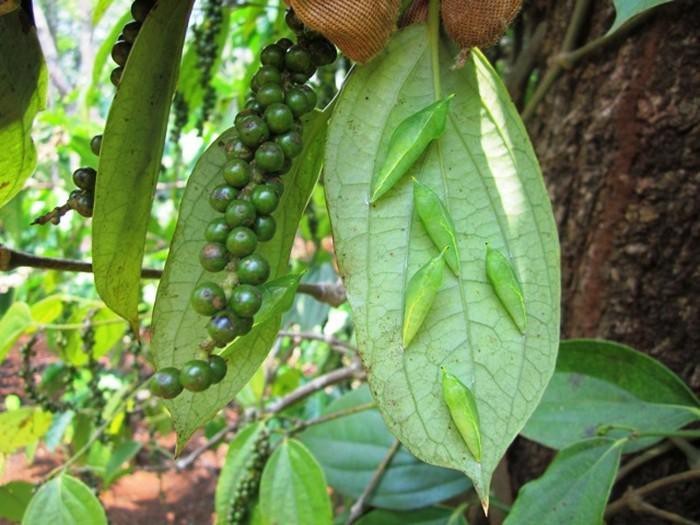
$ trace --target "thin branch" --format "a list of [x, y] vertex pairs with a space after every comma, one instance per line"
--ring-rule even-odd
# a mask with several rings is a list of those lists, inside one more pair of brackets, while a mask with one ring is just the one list
[[687, 519], [675, 513], [661, 509], [640, 499], [641, 500], [637, 501], [630, 505], [630, 509], [636, 512], [649, 514], [667, 522], [682, 525], [698, 525], [697, 522]]
[[[0, 243], [0, 271], [10, 271], [22, 267], [27, 267], [40, 269], [86, 273], [93, 273], [92, 263], [81, 261], [37, 256], [33, 254], [12, 249]], [[309, 295], [322, 302], [326, 302], [332, 306], [337, 306], [345, 301], [345, 290], [341, 283], [302, 283], [298, 289], [298, 293]], [[140, 276], [145, 279], [158, 279], [162, 277], [163, 271], [159, 269], [143, 268]]]
[[175, 461], [174, 464], [176, 470], [179, 471], [185, 470], [191, 466], [203, 453], [220, 442], [230, 433], [236, 431], [243, 421], [245, 419], [241, 416], [234, 421], [230, 423], [224, 428], [215, 434], [203, 444], [198, 447], [186, 456]]
[[333, 349], [341, 353], [349, 355], [357, 355], [358, 351], [355, 347], [332, 336], [311, 332], [280, 331], [277, 337], [288, 337], [305, 340], [319, 341], [328, 344]]
[[629, 488], [624, 495], [608, 505], [605, 512], [605, 517], [609, 517], [630, 506], [635, 498], [642, 498], [672, 484], [695, 480], [700, 478], [700, 469], [693, 469], [655, 480], [639, 488]]
[[58, 53], [54, 36], [43, 11], [40, 2], [34, 2], [33, 8], [37, 29], [37, 33], [43, 52], [49, 74], [61, 97], [67, 96], [72, 91], [72, 87], [64, 73], [59, 62]]
[[395, 440], [382, 461], [375, 471], [370, 481], [356, 502], [352, 505], [349, 517], [345, 525], [351, 525], [360, 518], [365, 509], [366, 503], [379, 484], [383, 476], [400, 447], [400, 442]]
[[[579, 38], [588, 16], [589, 11], [592, 0], [577, 0], [574, 7], [574, 11], [561, 47], [560, 54], [572, 51]], [[562, 65], [556, 61], [552, 61], [548, 69], [524, 110], [522, 116], [523, 120], [527, 120], [533, 115], [536, 108], [563, 71]]]
[[650, 461], [664, 454], [672, 449], [673, 445], [669, 442], [665, 442], [649, 449], [633, 458], [626, 463], [619, 469], [616, 481], [618, 482], [628, 475], [629, 473]]
[[376, 402], [371, 402], [359, 405], [327, 414], [319, 417], [307, 420], [303, 420], [297, 423], [293, 428], [288, 431], [289, 436], [303, 431], [312, 426], [328, 422], [337, 419], [350, 416], [359, 413], [376, 408]]

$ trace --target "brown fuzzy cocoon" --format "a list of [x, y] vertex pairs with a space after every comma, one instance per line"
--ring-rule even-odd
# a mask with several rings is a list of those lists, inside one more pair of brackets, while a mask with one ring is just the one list
[[429, 0], [414, 0], [410, 6], [402, 15], [399, 22], [399, 27], [403, 28], [412, 24], [426, 21], [428, 16]]
[[300, 20], [308, 27], [322, 34], [342, 50], [344, 54], [354, 61], [362, 63], [369, 60], [383, 49], [393, 30], [398, 16], [400, 0], [287, 0]]
[[442, 0], [441, 10], [444, 27], [450, 36], [464, 49], [475, 47], [487, 47], [497, 42], [520, 10], [522, 0]]

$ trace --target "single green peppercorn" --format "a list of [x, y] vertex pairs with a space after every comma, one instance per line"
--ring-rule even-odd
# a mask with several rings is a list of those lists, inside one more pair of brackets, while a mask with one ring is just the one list
[[87, 190], [75, 190], [69, 196], [68, 205], [82, 216], [87, 218], [92, 216], [93, 211], [94, 197], [93, 193]]
[[302, 85], [309, 81], [315, 72], [316, 71], [308, 71], [306, 72], [292, 73], [290, 76], [290, 81], [297, 85]]
[[252, 82], [259, 88], [268, 84], [275, 84], [280, 85], [282, 82], [282, 76], [279, 69], [273, 66], [269, 65], [263, 65], [253, 77]]
[[293, 41], [287, 38], [281, 38], [281, 39], [277, 41], [276, 45], [280, 48], [285, 52], [294, 45]]
[[306, 44], [306, 48], [308, 49], [313, 65], [317, 67], [328, 65], [334, 62], [337, 58], [337, 51], [334, 45], [324, 37], [310, 39]]
[[267, 182], [268, 186], [274, 189], [278, 196], [279, 197], [281, 198], [283, 194], [284, 190], [284, 184], [278, 179], [274, 179]]
[[240, 283], [243, 284], [259, 285], [264, 283], [269, 278], [270, 272], [269, 264], [265, 258], [258, 254], [253, 254], [240, 261], [237, 271]]
[[244, 257], [254, 252], [258, 242], [255, 233], [249, 228], [240, 226], [231, 230], [227, 238], [226, 247], [231, 254], [238, 257]]
[[252, 169], [249, 163], [240, 159], [235, 159], [226, 163], [222, 169], [224, 180], [231, 186], [239, 189], [245, 187], [250, 182], [252, 175]]
[[123, 67], [118, 67], [114, 69], [113, 69], [110, 75], [110, 80], [112, 84], [116, 87], [118, 87], [120, 83], [123, 71]]
[[241, 121], [245, 118], [249, 116], [259, 116], [257, 112], [252, 109], [248, 108], [241, 110], [235, 117], [234, 120], [234, 125], [239, 125]]
[[277, 84], [267, 84], [260, 87], [256, 94], [256, 101], [266, 107], [275, 103], [283, 102], [285, 97], [283, 88]]
[[265, 111], [264, 116], [269, 128], [272, 133], [279, 134], [285, 133], [291, 129], [294, 123], [294, 115], [291, 109], [283, 103], [273, 103], [268, 106]]
[[281, 148], [287, 158], [292, 159], [299, 155], [303, 150], [303, 139], [301, 134], [296, 131], [289, 131], [276, 137], [275, 136], [275, 141]]
[[142, 24], [136, 21], [129, 22], [124, 27], [122, 32], [124, 40], [129, 43], [133, 44], [141, 28]]
[[279, 197], [276, 191], [272, 186], [266, 184], [255, 187], [251, 195], [251, 201], [260, 215], [269, 215], [273, 213], [279, 204]]
[[91, 150], [95, 155], [99, 155], [101, 149], [102, 139], [103, 135], [97, 135], [93, 136], [90, 142], [90, 146]]
[[128, 42], [121, 40], [114, 44], [111, 51], [111, 55], [114, 62], [119, 66], [123, 66], [125, 65], [132, 47]]
[[236, 199], [231, 202], [227, 208], [225, 214], [226, 223], [233, 228], [240, 226], [250, 226], [254, 223], [256, 215], [255, 207], [251, 202], [239, 199]]
[[207, 330], [210, 337], [218, 347], [223, 347], [230, 343], [236, 337], [249, 332], [252, 327], [252, 323], [250, 319], [241, 318], [237, 316], [232, 312], [228, 311], [224, 311], [216, 314], [211, 318], [207, 326]]
[[243, 160], [248, 161], [252, 160], [254, 156], [254, 151], [243, 143], [240, 138], [233, 138], [225, 147], [226, 154], [229, 159], [239, 159]]
[[224, 270], [229, 261], [229, 256], [227, 251], [225, 245], [218, 243], [208, 243], [203, 246], [199, 257], [201, 266], [207, 271], [216, 273]]
[[226, 295], [221, 287], [214, 283], [208, 282], [201, 284], [195, 288], [191, 297], [191, 304], [193, 309], [200, 315], [212, 315], [224, 309], [226, 305]]
[[246, 318], [252, 318], [259, 310], [262, 304], [262, 294], [257, 287], [245, 284], [241, 284], [233, 289], [229, 304], [232, 311], [238, 316]]
[[240, 135], [240, 139], [242, 143], [249, 147], [254, 148], [261, 144], [269, 138], [269, 129], [266, 123], [261, 117], [255, 116], [247, 116], [239, 121], [236, 127]]
[[97, 173], [94, 169], [89, 167], [77, 169], [73, 174], [72, 178], [74, 183], [78, 188], [89, 191], [94, 191], [96, 180]]
[[309, 95], [300, 87], [292, 87], [286, 92], [285, 101], [293, 113], [296, 118], [300, 117], [309, 112], [314, 108], [310, 103]]
[[238, 190], [232, 186], [225, 184], [221, 184], [214, 188], [211, 193], [209, 200], [211, 207], [220, 212], [225, 212], [228, 206], [238, 195]]
[[311, 86], [305, 84], [299, 87], [306, 94], [310, 110], [309, 111], [313, 110], [317, 106], [318, 98], [315, 91]]
[[285, 51], [281, 47], [276, 44], [271, 44], [266, 46], [261, 53], [260, 58], [262, 64], [272, 66], [280, 69], [284, 67], [284, 59]]
[[258, 102], [255, 98], [250, 98], [246, 103], [244, 108], [249, 109], [253, 111], [258, 115], [262, 115], [263, 111], [264, 113], [265, 106], [264, 106]]
[[306, 49], [299, 45], [294, 45], [288, 49], [285, 55], [285, 67], [290, 71], [294, 73], [307, 73], [313, 66], [310, 53]]
[[275, 219], [271, 216], [261, 216], [256, 218], [254, 226], [254, 230], [257, 236], [259, 242], [266, 242], [272, 239], [276, 231], [276, 223]]
[[178, 396], [182, 392], [183, 387], [180, 381], [180, 371], [176, 368], [172, 367], [168, 367], [157, 371], [151, 378], [149, 386], [152, 393], [156, 396], [166, 399], [172, 399]]
[[206, 390], [212, 383], [212, 373], [207, 362], [200, 360], [191, 360], [184, 364], [182, 369], [180, 372], [180, 382], [185, 389], [194, 392], [200, 392]]
[[256, 166], [266, 173], [273, 173], [279, 171], [284, 165], [285, 155], [281, 147], [276, 142], [265, 142], [259, 146], [255, 153], [255, 158]]
[[131, 13], [133, 18], [138, 22], [143, 22], [148, 14], [151, 10], [156, 0], [135, 0], [131, 6]]
[[211, 355], [208, 360], [208, 363], [211, 373], [212, 384], [217, 384], [221, 382], [226, 375], [227, 371], [227, 363], [221, 356], [217, 355]]
[[220, 217], [212, 220], [207, 226], [205, 233], [205, 239], [210, 242], [225, 244], [226, 240], [231, 229], [226, 222], [225, 219]]

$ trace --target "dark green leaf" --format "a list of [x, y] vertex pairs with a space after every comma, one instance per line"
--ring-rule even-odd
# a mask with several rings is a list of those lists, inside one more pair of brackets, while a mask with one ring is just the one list
[[299, 441], [285, 439], [278, 447], [268, 461], [263, 472], [260, 488], [260, 508], [264, 522], [275, 525], [332, 525], [332, 511], [330, 498], [326, 490], [326, 482], [322, 469], [307, 448]]
[[0, 142], [3, 151], [0, 157], [0, 208], [4, 205], [21, 190], [25, 181], [31, 174], [36, 164], [36, 152], [31, 136], [32, 123], [36, 113], [44, 108], [47, 85], [47, 74], [35, 27], [31, 27], [24, 10], [17, 10], [0, 17]]
[[525, 307], [525, 300], [522, 289], [510, 261], [499, 251], [487, 247], [486, 260], [486, 275], [497, 297], [521, 333], [525, 333], [527, 325], [527, 313]]
[[[397, 33], [381, 56], [355, 70], [343, 88], [330, 126], [324, 178], [340, 271], [345, 281], [362, 359], [371, 371], [368, 378], [379, 407], [390, 429], [418, 459], [465, 472], [474, 482], [482, 497], [487, 494], [493, 469], [535, 409], [554, 370], [559, 335], [560, 289], [559, 254], [556, 226], [537, 160], [517, 111], [499, 77], [478, 50], [472, 50], [463, 68], [453, 69], [453, 52], [441, 47], [440, 78], [446, 93], [457, 93], [450, 105], [445, 133], [430, 146], [419, 163], [375, 206], [367, 205], [371, 176], [389, 142], [386, 131], [435, 99], [427, 27], [415, 25]], [[436, 251], [414, 211], [411, 176], [432, 188], [442, 188], [441, 198], [455, 225], [460, 262], [460, 278], [449, 272], [429, 314], [407, 352], [400, 343], [406, 282]], [[481, 419], [482, 463], [476, 463], [453, 424], [441, 396], [440, 366], [459, 376], [473, 391]], [[507, 254], [517, 266], [527, 308], [529, 332], [521, 334], [494, 296], [483, 267], [486, 244]]]
[[146, 233], [150, 218], [150, 210], [161, 162], [171, 101], [176, 83], [182, 48], [193, 0], [159, 0], [147, 18], [133, 47], [108, 116], [101, 148], [94, 206], [93, 233], [93, 264], [96, 288], [101, 297], [110, 308], [126, 319], [136, 328], [138, 324], [138, 305], [140, 294], [140, 278]]
[[465, 520], [461, 517], [449, 522], [452, 515], [451, 509], [439, 508], [435, 508], [422, 509], [410, 512], [398, 512], [383, 510], [377, 510], [370, 512], [357, 521], [357, 525], [466, 525]]
[[[179, 366], [193, 358], [201, 341], [206, 337], [206, 319], [192, 311], [189, 301], [194, 286], [202, 280], [215, 281], [221, 277], [204, 273], [198, 261], [198, 255], [204, 240], [205, 225], [218, 215], [209, 205], [209, 193], [220, 181], [220, 171], [227, 158], [220, 143], [230, 137], [228, 131], [214, 143], [200, 159], [188, 181], [180, 210], [177, 226], [163, 277], [160, 282], [153, 318], [154, 334], [151, 348], [158, 367]], [[197, 428], [205, 423], [243, 388], [264, 360], [276, 338], [280, 320], [279, 315], [253, 329], [250, 334], [237, 340], [223, 352], [229, 362], [229, 372], [222, 382], [202, 393], [194, 394], [185, 392], [168, 404], [178, 435], [178, 443], [181, 448]], [[262, 245], [258, 252], [270, 262], [272, 280], [288, 272], [288, 260], [299, 220], [320, 174], [323, 147], [329, 113], [315, 113], [304, 127], [305, 149], [291, 171], [285, 177], [285, 190], [274, 216], [278, 225], [276, 237]]]
[[448, 211], [435, 191], [418, 181], [414, 179], [414, 202], [417, 213], [428, 235], [440, 252], [446, 249], [444, 257], [446, 262], [456, 276], [459, 276], [459, 256], [456, 239], [456, 230]]
[[[674, 430], [700, 418], [700, 406], [697, 399], [685, 384], [674, 373], [657, 361], [624, 345], [600, 340], [573, 340], [561, 342], [556, 371], [537, 409], [522, 432], [526, 437], [550, 447], [560, 449], [586, 438], [595, 436], [598, 426], [612, 424], [629, 426], [642, 431]], [[630, 452], [644, 448], [656, 442], [659, 438], [647, 438], [628, 442], [623, 450]]]
[[444, 133], [447, 121], [448, 110], [451, 97], [433, 103], [411, 115], [401, 122], [393, 133], [388, 144], [383, 163], [373, 179], [370, 196], [370, 202], [374, 203], [399, 182], [404, 175], [408, 172], [422, 155], [433, 140], [437, 139]]
[[[360, 496], [395, 439], [385, 425], [378, 410], [373, 409], [313, 426], [300, 435], [300, 439], [306, 444], [323, 467], [330, 485], [341, 494], [353, 498]], [[456, 471], [432, 466], [421, 462], [402, 447], [395, 456], [367, 503], [372, 506], [396, 510], [407, 510], [428, 506], [466, 492], [471, 486], [464, 475]], [[368, 388], [364, 386], [334, 401], [323, 411], [325, 415], [367, 403], [372, 400]]]
[[217, 516], [216, 525], [228, 525], [228, 517], [232, 503], [234, 491], [246, 477], [256, 446], [256, 442], [265, 428], [264, 423], [256, 423], [243, 428], [236, 436], [234, 440], [230, 443], [225, 462], [220, 474], [216, 487], [215, 508]]
[[32, 498], [27, 508], [22, 521], [22, 525], [71, 524], [107, 525], [106, 515], [99, 501], [92, 491], [81, 481], [68, 475], [63, 474], [44, 484]]
[[505, 521], [505, 525], [599, 525], [603, 523], [603, 515], [619, 465], [622, 449], [621, 442], [604, 439], [594, 439], [580, 442], [559, 452], [542, 477], [528, 483], [521, 489], [513, 506]]
[[32, 498], [34, 486], [30, 483], [22, 481], [14, 481], [0, 486], [0, 517], [15, 522], [20, 522], [29, 502]]
[[421, 328], [431, 309], [443, 282], [444, 268], [444, 253], [432, 259], [422, 267], [412, 276], [407, 285], [406, 292], [402, 333], [402, 345], [407, 348]]

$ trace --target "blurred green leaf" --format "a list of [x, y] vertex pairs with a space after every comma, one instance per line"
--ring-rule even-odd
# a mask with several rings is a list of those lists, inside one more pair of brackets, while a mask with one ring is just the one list
[[512, 508], [503, 525], [599, 525], [603, 523], [603, 515], [618, 469], [622, 450], [621, 443], [605, 439], [593, 439], [578, 443], [559, 452], [553, 461], [541, 477], [524, 485], [521, 489]]
[[32, 315], [29, 306], [23, 302], [14, 302], [0, 320], [0, 362], [5, 359], [6, 355], [14, 345], [20, 336], [32, 326]]
[[107, 519], [103, 508], [94, 493], [81, 481], [68, 475], [63, 474], [44, 484], [30, 501], [22, 521], [22, 525], [71, 524], [107, 525]]
[[2, 440], [0, 440], [0, 453], [11, 453], [18, 449], [32, 444], [38, 441], [46, 432], [49, 428], [52, 418], [51, 414], [35, 407], [27, 407], [12, 411], [0, 413], [0, 436], [2, 436]]
[[[104, 68], [111, 57], [111, 51], [120, 34], [125, 24], [131, 20], [131, 15], [128, 11], [118, 19], [102, 42], [100, 46], [95, 54], [91, 78], [91, 83], [87, 91], [87, 95], [85, 99], [86, 105], [91, 106], [96, 105], [99, 99], [98, 94]], [[113, 67], [117, 67], [115, 63]]]
[[160, 168], [172, 96], [176, 84], [182, 49], [193, 0], [159, 0], [147, 18], [132, 49], [107, 120], [101, 148], [94, 206], [93, 231], [93, 267], [97, 291], [108, 306], [131, 323], [134, 330], [138, 331], [138, 307], [140, 295], [141, 269], [152, 201]]
[[124, 463], [128, 462], [138, 454], [142, 447], [141, 443], [129, 440], [118, 445], [116, 449], [112, 453], [105, 467], [104, 480], [106, 486], [110, 485], [124, 472], [121, 467]]
[[[310, 450], [322, 465], [330, 485], [343, 495], [354, 498], [360, 496], [395, 439], [386, 426], [378, 410], [373, 409], [312, 426], [298, 437]], [[400, 449], [390, 464], [380, 482], [367, 502], [371, 506], [395, 510], [406, 510], [429, 506], [467, 491], [471, 486], [468, 479], [458, 471], [436, 467], [419, 461], [404, 449]], [[368, 403], [373, 400], [366, 385], [332, 402], [322, 413], [329, 414]]]
[[0, 517], [15, 522], [21, 521], [28, 504], [32, 497], [34, 488], [33, 484], [22, 481], [14, 481], [0, 486]]
[[330, 498], [326, 490], [326, 483], [323, 471], [312, 455], [302, 443], [293, 439], [289, 440], [285, 439], [274, 452], [268, 461], [263, 472], [260, 488], [260, 508], [264, 523], [291, 525], [332, 525], [332, 511]]
[[41, 49], [36, 34], [36, 28], [30, 25], [24, 10], [16, 10], [0, 18], [0, 143], [2, 147], [0, 158], [0, 208], [4, 205], [21, 190], [26, 180], [35, 168], [37, 157], [31, 135], [32, 123], [37, 112], [44, 108], [46, 96], [48, 77]]
[[[583, 439], [595, 437], [598, 426], [611, 424], [630, 426], [642, 431], [674, 430], [700, 418], [700, 403], [681, 379], [659, 362], [626, 346], [602, 340], [571, 340], [561, 342], [556, 371], [540, 404], [522, 432], [525, 437], [549, 447], [561, 449]], [[640, 450], [657, 442], [661, 438], [646, 438], [629, 441], [624, 448], [625, 453]]]
[[47, 324], [51, 323], [55, 320], [62, 314], [63, 310], [64, 297], [61, 295], [55, 295], [44, 298], [31, 306], [31, 317], [35, 323], [43, 324]]
[[109, 8], [113, 4], [114, 0], [98, 0], [93, 10], [92, 17], [92, 23], [95, 27], [100, 21], [105, 13]]

